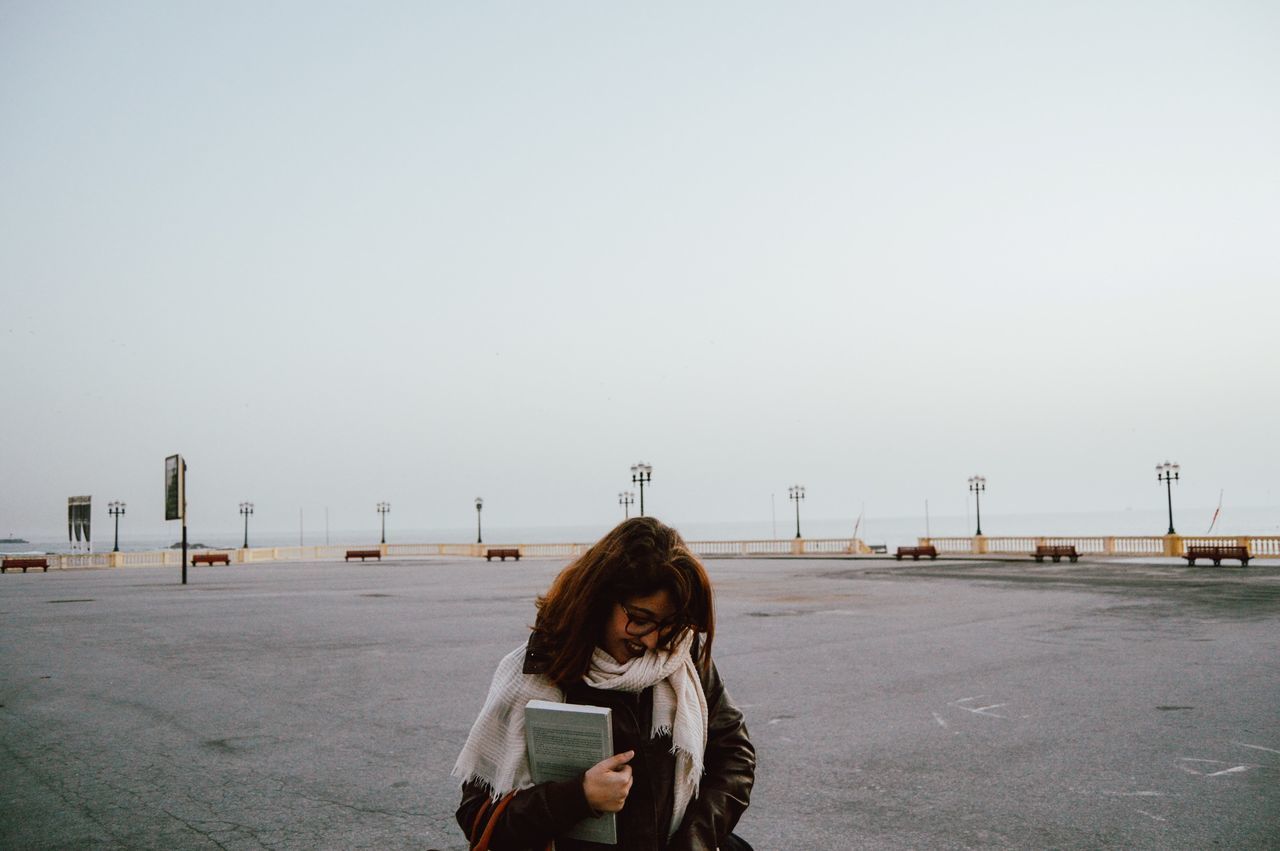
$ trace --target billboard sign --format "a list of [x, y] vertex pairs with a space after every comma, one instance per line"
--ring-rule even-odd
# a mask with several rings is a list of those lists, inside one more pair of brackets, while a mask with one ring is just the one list
[[80, 549], [79, 544], [82, 540], [85, 545], [85, 549], [89, 549], [91, 529], [91, 496], [74, 496], [68, 498], [68, 537], [74, 549]]
[[165, 460], [165, 520], [179, 520], [184, 519], [185, 511], [185, 472], [186, 466], [180, 455], [170, 455]]

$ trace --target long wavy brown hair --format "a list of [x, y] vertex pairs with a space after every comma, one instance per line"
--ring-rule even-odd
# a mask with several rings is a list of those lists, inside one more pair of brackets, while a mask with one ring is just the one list
[[709, 662], [715, 627], [713, 592], [704, 567], [674, 529], [650, 517], [637, 517], [619, 524], [559, 574], [547, 592], [537, 600], [538, 616], [533, 636], [548, 662], [547, 677], [562, 685], [580, 680], [588, 671], [593, 650], [600, 642], [615, 603], [665, 590], [671, 594], [682, 629], [696, 630], [695, 662], [704, 672]]

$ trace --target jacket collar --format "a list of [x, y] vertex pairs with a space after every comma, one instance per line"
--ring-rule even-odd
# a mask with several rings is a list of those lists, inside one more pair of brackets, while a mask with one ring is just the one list
[[535, 629], [531, 634], [528, 640], [522, 670], [524, 674], [545, 674], [550, 666], [551, 656], [545, 640], [542, 633]]

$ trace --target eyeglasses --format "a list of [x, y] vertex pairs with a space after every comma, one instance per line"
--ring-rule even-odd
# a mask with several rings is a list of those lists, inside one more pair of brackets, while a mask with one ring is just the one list
[[627, 619], [625, 630], [630, 637], [642, 637], [658, 630], [660, 644], [667, 644], [684, 630], [686, 626], [678, 616], [663, 622], [657, 621], [651, 617], [644, 614], [634, 614], [630, 608], [624, 603], [618, 602]]

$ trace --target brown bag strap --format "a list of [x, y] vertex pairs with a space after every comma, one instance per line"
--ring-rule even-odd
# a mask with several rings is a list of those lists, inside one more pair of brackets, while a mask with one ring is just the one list
[[[497, 825], [498, 819], [514, 797], [516, 793], [513, 791], [508, 793], [492, 807], [488, 814], [488, 820], [479, 838], [472, 841], [471, 851], [489, 851], [489, 844]], [[490, 802], [486, 800], [485, 805], [477, 819], [473, 829], [473, 837]]]
[[477, 836], [493, 803], [492, 799], [486, 796], [473, 821], [472, 827], [468, 833], [468, 838], [469, 844], [474, 843]]
[[[489, 851], [489, 844], [496, 827], [499, 818], [516, 794], [516, 790], [508, 793], [495, 804], [491, 798], [486, 797], [474, 820], [472, 828], [468, 838], [471, 843], [469, 851]], [[554, 851], [555, 847], [554, 840], [548, 840], [545, 846], [545, 851]], [[481, 824], [485, 824], [482, 833]], [[475, 837], [480, 832], [479, 839]]]

